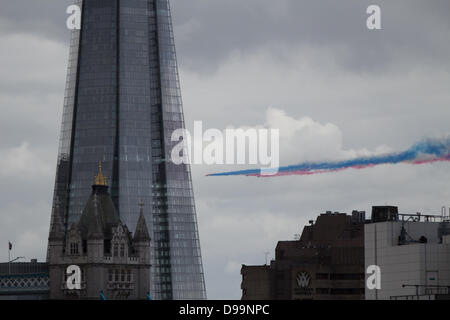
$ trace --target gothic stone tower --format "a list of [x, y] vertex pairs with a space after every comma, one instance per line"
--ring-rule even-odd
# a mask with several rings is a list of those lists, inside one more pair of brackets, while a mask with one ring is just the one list
[[[110, 196], [105, 178], [102, 174], [101, 168], [92, 188], [92, 192], [78, 223], [73, 223], [66, 232], [58, 214], [52, 226], [49, 239], [50, 299], [100, 299], [101, 294], [107, 299], [148, 299], [150, 287], [150, 239], [144, 215], [141, 209], [135, 233], [133, 237], [126, 226], [121, 221]], [[67, 268], [74, 265], [81, 269], [81, 289], [71, 289], [67, 287]]]
[[153, 299], [205, 299], [206, 295], [195, 204], [189, 164], [176, 165], [171, 160], [171, 151], [176, 142], [170, 141], [173, 130], [184, 128], [184, 119], [169, 0], [75, 0], [82, 10], [81, 30], [75, 30], [72, 36], [54, 194], [51, 227], [60, 219], [64, 230], [70, 231], [72, 224], [78, 222], [86, 200], [90, 194], [91, 178], [99, 160], [103, 163], [104, 174], [110, 179], [111, 198], [119, 213], [122, 221], [133, 231], [139, 220], [139, 202], [146, 204], [142, 210], [151, 238], [151, 293]]

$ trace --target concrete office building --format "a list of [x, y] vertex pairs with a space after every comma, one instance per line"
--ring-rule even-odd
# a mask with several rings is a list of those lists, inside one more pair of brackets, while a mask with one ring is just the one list
[[381, 290], [370, 290], [366, 288], [365, 293], [366, 299], [372, 300], [395, 299], [449, 299], [450, 277], [450, 222], [445, 216], [411, 215], [399, 214], [395, 207], [373, 207], [372, 222], [365, 225], [365, 267], [376, 264], [381, 270]]
[[365, 212], [354, 211], [352, 216], [341, 213], [334, 213], [328, 212], [319, 216], [314, 224], [311, 220], [311, 225], [304, 227], [303, 232], [299, 240], [289, 241], [280, 241], [276, 248], [276, 256], [269, 266], [249, 266], [243, 265], [241, 270], [242, 278], [242, 300], [280, 300], [341, 299], [364, 299], [364, 232]]

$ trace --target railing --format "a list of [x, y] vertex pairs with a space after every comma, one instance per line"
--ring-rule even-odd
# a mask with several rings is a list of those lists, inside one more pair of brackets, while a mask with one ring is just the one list
[[0, 291], [22, 290], [26, 291], [37, 290], [48, 290], [49, 286], [49, 274], [26, 274], [22, 275], [16, 275], [0, 276]]
[[[402, 285], [403, 288], [408, 287], [414, 287], [416, 291], [416, 295], [405, 295], [391, 296], [390, 299], [393, 300], [434, 300], [436, 295], [446, 295], [450, 294], [450, 286], [443, 286], [435, 285], [437, 286], [415, 285], [404, 285], [406, 284]], [[418, 293], [420, 288], [424, 288], [424, 293], [422, 294]]]
[[108, 284], [107, 286], [109, 290], [133, 290], [134, 288], [134, 284], [130, 282], [108, 282]]
[[445, 295], [449, 294], [450, 290], [450, 287], [432, 287], [430, 288], [426, 288], [425, 290], [425, 294], [428, 295]]
[[392, 296], [391, 295], [390, 300], [434, 300], [434, 295], [402, 295], [398, 296]]
[[124, 259], [128, 262], [134, 263], [138, 263], [139, 261], [139, 256], [128, 256], [128, 258], [117, 256], [118, 257], [114, 257], [110, 255], [105, 255], [104, 258], [104, 262], [107, 263], [113, 263], [114, 260], [119, 261], [122, 259]]
[[450, 217], [436, 215], [432, 215], [419, 213], [413, 214], [404, 214], [398, 213], [399, 221], [408, 222], [449, 222]]

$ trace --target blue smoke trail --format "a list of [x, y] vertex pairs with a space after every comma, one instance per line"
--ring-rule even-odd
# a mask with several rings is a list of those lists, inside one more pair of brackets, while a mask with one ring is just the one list
[[[307, 162], [299, 164], [280, 167], [277, 174], [273, 175], [266, 175], [269, 177], [287, 175], [308, 175], [312, 174], [336, 171], [352, 168], [362, 168], [371, 167], [384, 164], [393, 164], [404, 163], [421, 164], [439, 161], [450, 161], [450, 137], [442, 139], [425, 139], [420, 142], [415, 144], [407, 150], [402, 152], [368, 157], [361, 157], [348, 160], [331, 162]], [[261, 176], [265, 169], [251, 169], [245, 170], [210, 174], [209, 176], [233, 176], [237, 175], [256, 176]]]

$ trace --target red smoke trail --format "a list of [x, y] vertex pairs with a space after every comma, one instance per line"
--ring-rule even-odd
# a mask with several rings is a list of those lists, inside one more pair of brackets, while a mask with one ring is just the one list
[[[336, 169], [314, 170], [310, 170], [290, 171], [280, 172], [274, 175], [249, 174], [246, 176], [251, 176], [255, 177], [266, 178], [294, 175], [306, 176], [320, 174], [328, 173], [339, 172], [349, 169], [354, 169], [359, 170], [378, 166], [383, 164], [371, 164], [369, 165], [357, 165], [349, 167]], [[430, 164], [438, 162], [450, 162], [450, 155], [448, 155], [443, 157], [435, 159], [415, 160], [416, 161], [403, 162], [407, 164], [417, 165]]]

